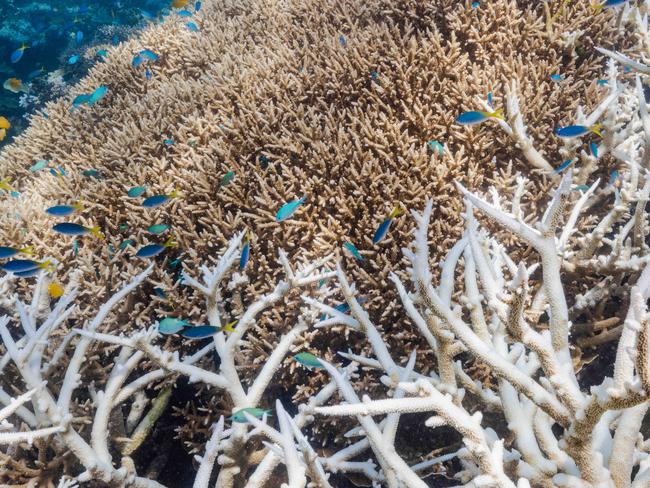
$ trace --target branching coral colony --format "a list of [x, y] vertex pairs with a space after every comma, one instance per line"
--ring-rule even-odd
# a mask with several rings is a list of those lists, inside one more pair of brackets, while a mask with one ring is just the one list
[[[494, 191], [490, 202], [458, 185], [465, 198], [465, 231], [441, 264], [440, 282], [433, 284], [428, 245], [432, 203], [413, 215], [417, 225], [412, 248], [403, 250], [410, 261], [410, 284], [391, 276], [407, 318], [420, 332], [436, 357], [436, 372], [419, 374], [414, 350], [406, 364], [395, 363], [378, 328], [363, 308], [341, 265], [328, 272], [326, 260], [295, 269], [282, 251], [278, 256], [286, 275], [269, 294], [255, 299], [243, 312], [233, 332], [224, 330], [224, 304], [246, 277], [234, 271], [244, 233], [235, 236], [214, 266], [203, 266], [201, 279], [186, 270], [184, 282], [204, 297], [208, 322], [216, 331], [206, 346], [183, 358], [160, 347], [158, 325], [126, 337], [103, 326], [120, 302], [149, 276], [152, 266], [137, 275], [100, 308], [95, 317], [56, 341], [56, 332], [69, 326], [75, 312], [73, 288], [51, 307], [45, 291], [49, 279], [44, 273], [38, 278], [30, 305], [18, 299], [4, 300], [3, 306], [13, 306], [23, 333], [15, 334], [12, 316], [0, 317], [0, 332], [6, 351], [0, 359], [0, 371], [6, 372], [13, 361], [20, 397], [0, 390], [0, 441], [3, 464], [11, 464], [14, 452], [36, 447], [40, 466], [65, 477], [55, 480], [62, 487], [99, 479], [114, 486], [161, 487], [161, 483], [138, 475], [133, 460], [126, 454], [116, 461], [111, 428], [116, 410], [127, 409], [130, 435], [143, 414], [142, 391], [167, 379], [183, 376], [226, 394], [234, 406], [232, 418], [217, 420], [201, 457], [194, 487], [207, 487], [216, 476], [216, 487], [264, 487], [277, 466], [286, 466], [286, 487], [332, 486], [329, 473], [356, 472], [366, 476], [373, 484], [394, 487], [427, 487], [423, 478], [435, 464], [455, 458], [461, 467], [455, 477], [466, 486], [642, 487], [650, 485], [650, 443], [640, 429], [650, 401], [650, 364], [649, 337], [650, 257], [646, 240], [648, 220], [646, 205], [650, 191], [650, 120], [640, 78], [629, 88], [619, 83], [612, 63], [609, 78], [610, 93], [591, 115], [577, 114], [577, 123], [588, 126], [601, 119], [606, 135], [595, 151], [581, 152], [573, 139], [560, 150], [581, 161], [563, 174], [546, 211], [533, 226], [523, 215], [521, 200], [527, 181], [520, 177], [508, 208]], [[329, 375], [330, 381], [292, 416], [278, 400], [272, 418], [261, 410], [266, 404], [265, 392], [279, 366], [310, 323], [316, 327], [345, 326], [365, 336], [375, 357], [343, 352], [345, 367], [314, 359]], [[580, 387], [570, 354], [571, 326], [584, 310], [612, 296], [629, 305], [617, 348], [613, 374], [588, 391]], [[238, 351], [261, 313], [280, 304], [291, 291], [302, 290], [321, 280], [334, 280], [350, 308], [350, 316], [304, 293], [306, 309], [295, 327], [283, 336], [250, 385], [238, 377]], [[424, 425], [431, 430], [447, 425], [462, 434], [463, 448], [415, 465], [396, 449], [395, 441], [401, 414], [431, 412]], [[319, 416], [354, 417], [359, 425], [353, 432], [359, 439], [334, 454], [322, 455], [310, 443], [305, 430]], [[119, 347], [101, 391], [82, 387], [81, 367], [94, 341]], [[507, 119], [500, 124], [515, 140], [532, 166], [543, 171], [551, 167], [528, 139], [513, 83], [508, 94]], [[387, 398], [371, 399], [357, 392], [352, 381], [359, 367], [380, 370]], [[615, 179], [588, 183], [605, 154], [622, 164]], [[470, 357], [487, 367], [496, 382], [490, 386], [477, 380], [458, 357]], [[526, 258], [501, 244], [501, 231], [536, 251]], [[510, 434], [499, 436], [480, 411], [499, 411]], [[564, 290], [577, 284], [561, 281], [569, 272], [586, 286], [584, 293], [570, 297]], [[614, 59], [643, 74], [647, 68], [628, 57], [607, 51]], [[475, 211], [497, 226], [494, 235], [479, 227]], [[90, 414], [90, 431], [75, 413], [82, 404]], [[215, 352], [221, 358], [218, 368], [202, 360]], [[636, 13], [641, 33], [648, 23]], [[604, 205], [613, 194], [613, 206]]]

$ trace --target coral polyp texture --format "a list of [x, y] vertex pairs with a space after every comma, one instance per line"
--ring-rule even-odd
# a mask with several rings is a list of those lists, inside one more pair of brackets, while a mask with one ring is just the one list
[[[209, 1], [190, 18], [175, 14], [114, 48], [66, 98], [50, 104], [0, 156], [2, 240], [36, 260], [23, 271], [38, 277], [1, 276], [0, 480], [9, 485], [61, 486], [92, 485], [151, 487], [178, 486], [160, 476], [172, 426], [196, 454], [194, 487], [345, 486], [349, 479], [389, 487], [426, 487], [431, 473], [449, 476], [466, 486], [641, 487], [650, 479], [649, 448], [643, 424], [650, 393], [647, 298], [650, 294], [647, 199], [650, 193], [650, 124], [642, 76], [648, 75], [647, 1], [600, 10], [586, 3], [333, 1], [307, 2]], [[613, 369], [580, 374], [588, 361], [582, 349], [617, 341]], [[411, 428], [427, 439], [428, 453], [399, 438], [400, 430]], [[160, 452], [147, 456], [154, 432], [167, 438]], [[181, 389], [193, 401], [179, 409]]]

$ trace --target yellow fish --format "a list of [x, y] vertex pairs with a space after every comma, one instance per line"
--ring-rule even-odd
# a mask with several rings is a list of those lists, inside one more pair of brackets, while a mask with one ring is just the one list
[[21, 92], [28, 93], [28, 88], [24, 85], [20, 79], [14, 78], [9, 78], [4, 82], [3, 87], [13, 93], [17, 93]]
[[11, 126], [10, 122], [5, 117], [1, 116], [0, 117], [0, 142], [4, 140], [6, 136], [7, 131]]
[[180, 8], [186, 6], [189, 2], [189, 0], [173, 0], [172, 2], [172, 6], [175, 8]]
[[48, 286], [48, 291], [49, 295], [53, 298], [57, 298], [61, 297], [64, 293], [64, 289], [62, 285], [56, 282], [51, 282]]

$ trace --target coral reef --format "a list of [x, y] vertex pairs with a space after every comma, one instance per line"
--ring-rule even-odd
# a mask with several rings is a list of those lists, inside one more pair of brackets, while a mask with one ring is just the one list
[[[149, 27], [139, 38], [116, 46], [72, 92], [72, 97], [108, 85], [109, 95], [95, 106], [72, 110], [68, 99], [47, 105], [48, 118], [35, 117], [30, 128], [0, 156], [4, 177], [14, 177], [21, 196], [2, 203], [6, 215], [19, 214], [0, 230], [4, 242], [33, 244], [39, 253], [59, 260], [58, 279], [65, 283], [68, 271], [80, 269], [85, 273], [80, 306], [92, 313], [99, 296], [124, 284], [142, 264], [133, 258], [134, 247], [119, 248], [130, 238], [140, 246], [158, 239], [144, 230], [152, 224], [166, 223], [182, 247], [182, 253], [166, 253], [190, 265], [226, 243], [227, 237], [247, 227], [253, 234], [249, 292], [262, 295], [281, 271], [272, 258], [279, 245], [294, 259], [305, 262], [339, 250], [344, 240], [354, 242], [365, 259], [354, 271], [374, 317], [399, 318], [398, 297], [379, 293], [387, 284], [387, 271], [405, 263], [398, 250], [409, 241], [403, 217], [395, 220], [388, 238], [375, 247], [370, 238], [392, 206], [421, 207], [428, 194], [436, 201], [433, 231], [438, 237], [432, 263], [442, 256], [462, 230], [461, 200], [452, 187], [455, 179], [470, 187], [511, 186], [514, 172], [507, 170], [510, 159], [515, 169], [531, 168], [507, 133], [485, 128], [463, 128], [453, 125], [458, 112], [479, 108], [476, 98], [492, 91], [496, 105], [504, 104], [506, 86], [515, 75], [531, 138], [544, 141], [542, 154], [555, 167], [557, 143], [548, 137], [561, 118], [573, 113], [581, 99], [596, 105], [604, 93], [597, 83], [603, 60], [592, 46], [625, 48], [629, 42], [611, 11], [594, 18], [593, 10], [582, 4], [549, 7], [514, 1], [485, 2], [478, 10], [460, 2], [313, 1], [269, 6], [261, 2], [208, 2], [196, 16], [199, 32], [189, 31], [181, 18]], [[79, 222], [102, 226], [109, 245], [84, 238], [77, 257], [69, 239], [52, 234], [53, 220], [43, 212], [47, 206], [81, 199], [87, 207]], [[153, 275], [180, 315], [199, 321], [198, 297], [175, 284], [176, 274], [162, 262]], [[154, 296], [152, 289], [144, 289], [131, 315], [135, 326], [148, 325], [156, 314], [169, 313], [169, 300]], [[183, 197], [162, 209], [146, 210], [125, 192], [134, 185], [147, 185], [147, 196], [179, 189]], [[130, 64], [134, 54], [147, 47], [162, 57], [151, 68], [152, 80]], [[282, 204], [305, 193], [308, 199], [292, 220], [279, 224], [272, 217]], [[295, 311], [260, 321], [271, 344], [277, 329], [288, 330], [295, 318]], [[28, 168], [41, 159], [67, 171], [63, 179], [44, 171], [34, 175]], [[544, 175], [527, 189], [534, 194], [546, 185]], [[417, 338], [395, 333], [393, 347]], [[426, 144], [435, 139], [445, 145], [442, 156]], [[231, 169], [236, 174], [231, 184], [221, 186], [222, 177]], [[335, 348], [344, 345], [345, 336], [326, 338]], [[268, 355], [268, 349], [253, 347], [251, 356]], [[94, 170], [99, 177], [83, 176], [83, 170]], [[529, 213], [536, 210], [536, 199], [530, 199]], [[559, 83], [549, 77], [561, 72]]]
[[[450, 460], [449, 472], [469, 486], [642, 486], [647, 476], [647, 447], [641, 425], [647, 406], [647, 271], [647, 225], [649, 121], [641, 78], [647, 35], [647, 4], [601, 13], [596, 23], [590, 6], [566, 3], [537, 5], [503, 0], [475, 7], [453, 2], [310, 2], [295, 4], [209, 2], [196, 17], [196, 32], [179, 19], [150, 27], [139, 38], [115, 47], [73, 91], [72, 97], [109, 87], [105, 99], [71, 109], [71, 100], [53, 102], [0, 157], [3, 178], [11, 177], [19, 193], [0, 202], [3, 240], [17, 246], [32, 244], [38, 256], [57, 261], [55, 277], [41, 275], [36, 285], [9, 275], [2, 278], [0, 332], [4, 345], [0, 416], [22, 421], [0, 435], [5, 479], [56, 484], [63, 475], [121, 486], [162, 486], [130, 457], [163, 410], [173, 385], [185, 377], [207, 396], [220, 390], [219, 409], [233, 412], [235, 420], [209, 411], [185, 419], [184, 435], [214, 425], [205, 449], [191, 438], [199, 469], [195, 486], [208, 486], [214, 463], [217, 487], [262, 486], [285, 464], [287, 486], [329, 485], [337, 472], [354, 473], [387, 486], [426, 486], [422, 478]], [[400, 415], [434, 411], [426, 427], [451, 427], [459, 432], [464, 446], [422, 463], [396, 445]], [[570, 333], [586, 335], [586, 345], [619, 339], [613, 374], [601, 372], [591, 390], [581, 377]], [[101, 226], [108, 242], [86, 236], [74, 240], [54, 233], [47, 206], [82, 200], [85, 209], [74, 222]], [[159, 340], [160, 319], [171, 316], [214, 327], [213, 339], [198, 349], [177, 336]], [[169, 249], [144, 270], [133, 248], [163, 240], [144, 229], [162, 223], [169, 225], [182, 250]], [[333, 452], [319, 449], [339, 433], [324, 434], [315, 421], [323, 417], [350, 417], [360, 424], [347, 434], [362, 438]], [[604, 138], [586, 151], [580, 139], [551, 138], [554, 126], [601, 122]], [[387, 239], [372, 245], [374, 231], [395, 204], [418, 212], [413, 251], [407, 217], [396, 218]], [[453, 125], [458, 112], [504, 106], [506, 118], [469, 129]], [[295, 360], [283, 369], [284, 356], [306, 348], [324, 370], [295, 375]], [[146, 208], [126, 190], [146, 185], [145, 196], [181, 194], [160, 208]], [[252, 233], [252, 262], [242, 271], [233, 271], [245, 231]], [[271, 392], [273, 378], [304, 403], [295, 413]], [[273, 216], [284, 203], [302, 195], [307, 199], [290, 220], [278, 224]], [[147, 77], [131, 60], [145, 48], [160, 55]], [[597, 48], [633, 71], [622, 75], [611, 61], [603, 84]], [[56, 302], [44, 292], [50, 278], [65, 283], [67, 292]], [[365, 259], [341, 261], [342, 242], [354, 242]], [[242, 409], [272, 407], [277, 429], [266, 415]], [[204, 262], [220, 248], [227, 249], [212, 268]], [[334, 307], [337, 298], [348, 304], [350, 315]], [[360, 331], [368, 344], [350, 347]], [[238, 318], [234, 333], [221, 329]], [[32, 295], [30, 307], [15, 298]], [[487, 218], [480, 228], [473, 211]], [[32, 169], [39, 160], [51, 171]]]

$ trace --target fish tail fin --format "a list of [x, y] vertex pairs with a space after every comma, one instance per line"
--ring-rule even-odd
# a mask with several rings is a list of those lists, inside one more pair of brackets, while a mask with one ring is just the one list
[[395, 206], [391, 212], [390, 213], [388, 218], [394, 218], [404, 213], [404, 210], [399, 206]]
[[596, 11], [601, 11], [604, 7], [604, 5], [602, 4], [591, 4], [591, 7]]
[[79, 211], [81, 211], [84, 209], [83, 205], [81, 201], [78, 201], [72, 205], [72, 207]]
[[174, 236], [169, 236], [165, 242], [163, 244], [164, 247], [176, 247], [179, 245], [177, 241], [176, 243]]
[[597, 135], [602, 138], [603, 136], [601, 130], [603, 126], [599, 123], [597, 123], [590, 127], [589, 126], [589, 130]]
[[503, 120], [505, 119], [504, 112], [502, 108], [500, 108], [490, 113], [489, 116], [495, 118]]
[[171, 191], [169, 195], [170, 198], [183, 198], [182, 195], [178, 189], [175, 189]]
[[55, 267], [51, 260], [46, 260], [38, 264], [38, 267], [50, 272], [54, 271]]
[[235, 332], [234, 326], [238, 323], [238, 319], [227, 324], [223, 327], [223, 330], [225, 330], [229, 332]]
[[88, 228], [88, 231], [95, 236], [100, 239], [104, 239], [104, 235], [101, 232], [101, 227], [99, 226], [96, 226]]
[[19, 248], [18, 251], [24, 254], [31, 255], [35, 254], [34, 253], [33, 246], [27, 246], [23, 248]]

